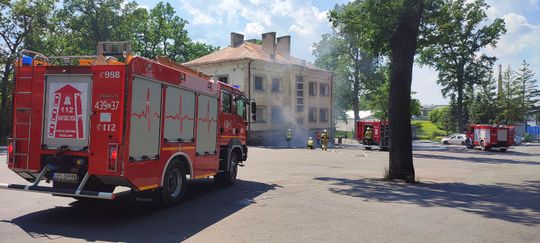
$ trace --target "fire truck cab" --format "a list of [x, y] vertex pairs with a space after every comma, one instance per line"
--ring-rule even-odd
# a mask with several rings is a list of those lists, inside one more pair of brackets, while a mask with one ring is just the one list
[[510, 146], [514, 145], [514, 133], [515, 135], [514, 127], [511, 126], [501, 125], [471, 124], [473, 125], [469, 125], [466, 135], [467, 138], [466, 143], [467, 148], [472, 149], [477, 146], [479, 146], [481, 150], [487, 151], [493, 148], [499, 148], [500, 152], [505, 152], [508, 148]]
[[[378, 146], [380, 150], [389, 150], [389, 126], [387, 121], [360, 121], [356, 123], [356, 137], [359, 143], [363, 144], [366, 150], [370, 150], [374, 146]], [[372, 140], [365, 139], [365, 134], [369, 127], [372, 133]]]
[[[160, 56], [155, 60], [131, 55], [129, 42], [106, 42], [99, 43], [97, 56], [48, 57], [35, 52], [25, 51], [16, 65], [15, 87], [13, 96], [12, 137], [9, 141], [7, 162], [8, 168], [31, 183], [27, 185], [0, 184], [0, 188], [38, 192], [77, 198], [115, 199], [121, 194], [130, 192], [152, 195], [152, 199], [162, 204], [169, 205], [179, 201], [184, 195], [188, 180], [212, 177], [221, 184], [234, 184], [238, 169], [247, 158], [248, 149], [246, 145], [249, 106], [255, 112], [255, 103], [251, 104], [242, 91], [230, 85], [212, 80], [208, 76]], [[115, 192], [117, 185], [132, 189], [122, 193]], [[38, 185], [43, 179], [52, 186]]]

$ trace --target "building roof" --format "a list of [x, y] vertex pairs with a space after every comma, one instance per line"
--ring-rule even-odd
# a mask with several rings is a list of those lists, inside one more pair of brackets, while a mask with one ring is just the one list
[[304, 66], [312, 69], [329, 72], [328, 71], [318, 68], [312, 64], [307, 62], [304, 60], [290, 56], [291, 57], [286, 57], [278, 53], [273, 57], [262, 49], [262, 45], [257, 44], [249, 42], [245, 42], [240, 45], [236, 47], [229, 47], [221, 49], [212, 53], [188, 62], [183, 64], [189, 66], [194, 66], [204, 64], [209, 64], [237, 60], [248, 59], [257, 60], [280, 64], [285, 65], [289, 65]]

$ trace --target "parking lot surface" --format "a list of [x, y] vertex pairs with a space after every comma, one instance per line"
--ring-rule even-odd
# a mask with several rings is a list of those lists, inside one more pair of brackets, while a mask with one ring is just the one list
[[[355, 145], [349, 145], [328, 151], [299, 149], [275, 149], [252, 147], [245, 167], [239, 169], [239, 181], [232, 187], [216, 188], [209, 179], [190, 184], [187, 198], [179, 205], [164, 209], [157, 209], [145, 204], [122, 202], [77, 203], [74, 199], [24, 192], [0, 191], [0, 242], [69, 242], [92, 241], [141, 242], [397, 242], [540, 242], [540, 145], [530, 144], [513, 148], [506, 153], [469, 150], [461, 146], [445, 146], [429, 142], [414, 142], [414, 162], [419, 184], [380, 181], [388, 164], [388, 152], [366, 151]], [[25, 182], [5, 167], [5, 150], [0, 157], [0, 182], [21, 183]]]

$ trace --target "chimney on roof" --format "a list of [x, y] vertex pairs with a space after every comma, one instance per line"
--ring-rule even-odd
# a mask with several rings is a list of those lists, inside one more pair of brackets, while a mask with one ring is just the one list
[[276, 51], [276, 32], [270, 32], [262, 34], [262, 50], [267, 53], [273, 55], [275, 55]]
[[277, 53], [287, 58], [291, 57], [290, 56], [290, 52], [291, 36], [287, 35], [287, 36], [278, 37], [277, 40]]
[[240, 46], [244, 41], [244, 35], [238, 33], [232, 32], [231, 31], [230, 47], [232, 47], [232, 48]]

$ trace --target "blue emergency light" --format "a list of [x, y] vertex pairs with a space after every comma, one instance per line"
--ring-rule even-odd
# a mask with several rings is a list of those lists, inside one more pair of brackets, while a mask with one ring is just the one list
[[23, 55], [22, 58], [22, 64], [25, 65], [32, 65], [33, 59], [31, 56], [27, 56]]
[[240, 89], [240, 85], [233, 85], [234, 88]]

